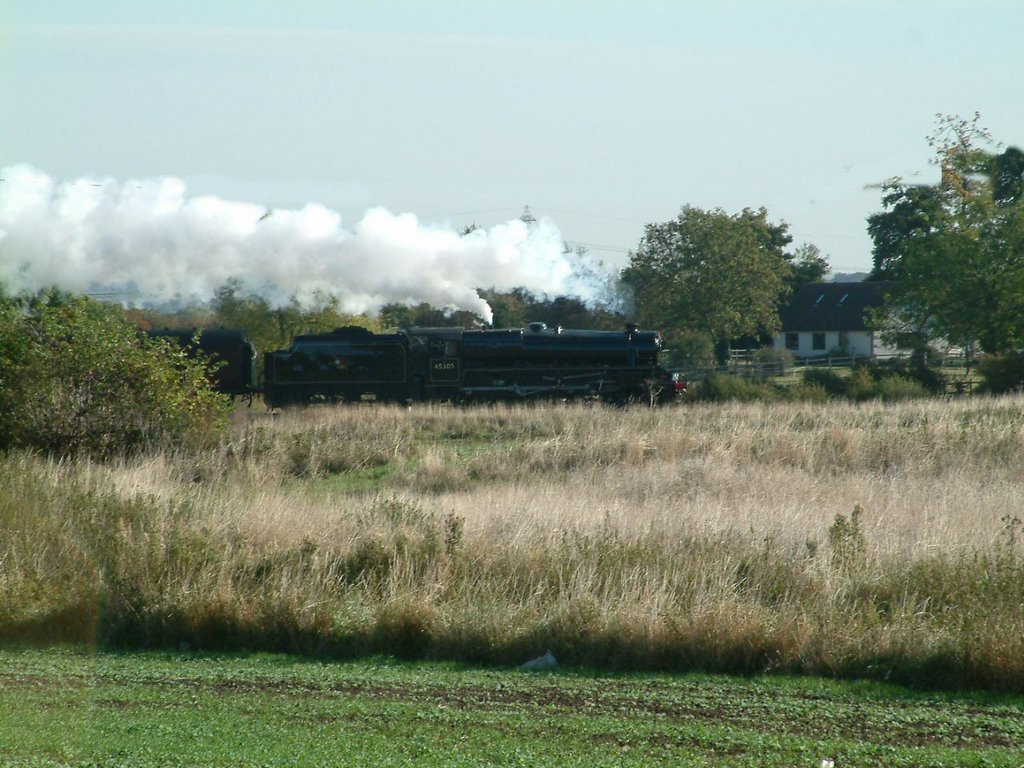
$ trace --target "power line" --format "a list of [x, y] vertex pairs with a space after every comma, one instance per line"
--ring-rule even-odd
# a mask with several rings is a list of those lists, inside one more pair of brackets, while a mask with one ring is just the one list
[[619, 216], [615, 216], [604, 214], [592, 214], [575, 211], [570, 211], [562, 209], [550, 208], [544, 208], [543, 210], [564, 215], [578, 216], [588, 218], [602, 220], [612, 220], [628, 222], [632, 223], [645, 224], [650, 222], [637, 219]]
[[613, 246], [580, 241], [565, 241], [568, 246], [582, 246], [588, 248], [625, 253], [630, 253], [633, 249], [619, 246]]

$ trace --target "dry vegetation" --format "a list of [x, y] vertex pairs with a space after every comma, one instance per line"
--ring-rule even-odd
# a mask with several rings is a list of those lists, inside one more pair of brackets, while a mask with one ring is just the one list
[[0, 626], [8, 638], [58, 639], [144, 646], [247, 647], [338, 655], [373, 653], [511, 664], [550, 647], [563, 662], [621, 668], [791, 671], [1024, 690], [1024, 464], [1024, 400], [1012, 398], [894, 404], [750, 404], [628, 410], [589, 406], [518, 408], [315, 408], [278, 415], [240, 412], [229, 440], [214, 451], [146, 455], [119, 463], [57, 462], [15, 452], [0, 460]]

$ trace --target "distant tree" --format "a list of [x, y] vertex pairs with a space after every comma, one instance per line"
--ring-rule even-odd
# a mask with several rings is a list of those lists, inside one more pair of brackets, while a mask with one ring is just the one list
[[408, 305], [400, 303], [390, 303], [383, 306], [378, 314], [377, 323], [381, 328], [392, 330], [417, 326], [422, 327], [450, 327], [473, 328], [481, 326], [484, 322], [478, 315], [467, 310], [458, 310], [451, 308], [438, 308], [426, 302], [422, 302], [416, 305]]
[[550, 299], [534, 299], [527, 304], [528, 320], [542, 322], [551, 327], [558, 327], [604, 330], [619, 330], [623, 327], [625, 320], [620, 314], [604, 309], [590, 306], [579, 297], [558, 296]]
[[623, 327], [627, 319], [621, 311], [572, 296], [537, 297], [523, 288], [517, 288], [509, 292], [480, 291], [481, 296], [489, 303], [494, 314], [492, 326], [496, 328], [520, 328], [531, 322], [542, 322], [552, 327], [559, 327], [604, 330], [618, 330]]
[[733, 216], [720, 209], [708, 210], [685, 206], [675, 220], [647, 225], [642, 239], [621, 277], [635, 292], [637, 319], [644, 325], [661, 329], [671, 341], [685, 331], [703, 334], [713, 345], [742, 336], [775, 331], [779, 326], [778, 304], [788, 290], [786, 283], [792, 276], [792, 266], [784, 249], [791, 241], [787, 225], [768, 222], [766, 209], [746, 209]]
[[824, 281], [829, 272], [830, 266], [827, 258], [822, 254], [817, 246], [809, 243], [804, 243], [796, 248], [790, 260], [792, 273], [786, 282], [793, 288], [809, 283]]
[[[969, 347], [976, 342], [988, 354], [1024, 348], [1024, 198], [1021, 194], [1024, 169], [1020, 150], [994, 154], [992, 137], [979, 124], [978, 114], [972, 120], [940, 115], [929, 143], [935, 150], [940, 179], [934, 186], [909, 188], [895, 179], [883, 201], [890, 210], [869, 218], [869, 230], [876, 238], [876, 275], [889, 276], [895, 281], [881, 320], [893, 327], [911, 327], [930, 337]], [[880, 262], [877, 257], [880, 252], [887, 256]]]
[[873, 242], [873, 267], [868, 280], [891, 280], [899, 278], [903, 258], [912, 244], [924, 238], [941, 226], [943, 214], [941, 197], [936, 187], [906, 185], [901, 179], [895, 178], [882, 183], [882, 204], [885, 210], [868, 217], [867, 230]]
[[215, 319], [211, 307], [207, 304], [197, 304], [189, 306], [171, 309], [167, 308], [149, 306], [126, 309], [126, 316], [140, 328], [146, 329], [179, 328], [204, 328], [215, 324]]
[[994, 198], [996, 203], [1000, 205], [1010, 205], [1021, 202], [1024, 197], [1024, 152], [1015, 147], [1011, 147], [993, 158], [990, 172]]
[[479, 290], [480, 295], [491, 307], [493, 315], [492, 326], [496, 328], [518, 328], [522, 327], [531, 320], [530, 311], [532, 296], [524, 289], [519, 288], [504, 292], [493, 290]]
[[378, 313], [378, 321], [381, 327], [386, 330], [395, 330], [416, 325], [415, 318], [416, 311], [414, 307], [405, 304], [397, 303], [389, 303], [382, 306]]
[[380, 327], [377, 321], [364, 315], [352, 315], [340, 311], [337, 297], [317, 294], [312, 301], [304, 304], [294, 298], [288, 303], [278, 307], [265, 297], [252, 293], [244, 293], [239, 281], [233, 280], [218, 288], [211, 303], [215, 323], [220, 326], [242, 329], [257, 348], [263, 350], [281, 349], [289, 346], [294, 336], [304, 333], [317, 333], [328, 332], [347, 325], [356, 325], [376, 330]]

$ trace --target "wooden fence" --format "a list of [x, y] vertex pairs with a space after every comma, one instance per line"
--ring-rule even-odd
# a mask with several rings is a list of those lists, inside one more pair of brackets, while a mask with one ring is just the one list
[[[810, 369], [849, 369], [865, 363], [907, 360], [909, 355], [896, 353], [869, 356], [861, 355], [830, 355], [782, 360], [757, 360], [757, 350], [731, 350], [729, 360], [721, 365], [679, 371], [681, 377], [691, 381], [702, 379], [714, 374], [727, 374], [757, 379], [778, 378], [794, 371]], [[926, 362], [929, 367], [964, 369], [962, 374], [948, 379], [945, 392], [951, 395], [972, 393], [978, 383], [970, 376], [967, 366], [967, 358], [961, 353], [929, 353]]]

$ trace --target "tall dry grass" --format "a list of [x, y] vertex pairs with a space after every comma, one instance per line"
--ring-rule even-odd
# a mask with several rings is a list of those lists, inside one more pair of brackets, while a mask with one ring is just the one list
[[150, 455], [115, 463], [57, 463], [13, 453], [0, 462], [0, 631], [8, 637], [200, 648], [258, 648], [341, 655], [384, 652], [511, 664], [550, 647], [563, 662], [646, 669], [779, 670], [882, 677], [910, 682], [1024, 689], [1023, 399], [1011, 398], [897, 404], [752, 404], [628, 410], [590, 406], [306, 409], [276, 416], [242, 411], [228, 440], [216, 450]]

